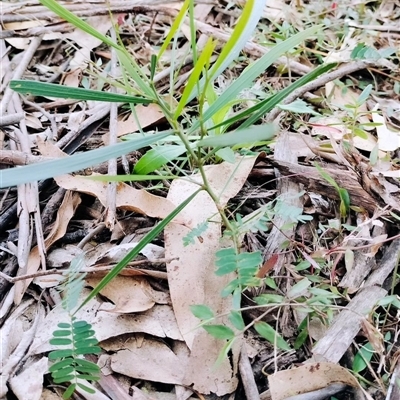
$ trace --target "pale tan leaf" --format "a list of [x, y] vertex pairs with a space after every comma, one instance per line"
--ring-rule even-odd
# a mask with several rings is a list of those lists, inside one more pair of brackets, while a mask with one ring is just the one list
[[25, 121], [27, 126], [38, 130], [43, 128], [41, 121], [40, 122], [39, 118], [32, 114], [26, 114], [25, 117]]
[[[135, 107], [135, 111], [137, 118], [132, 114], [124, 121], [118, 121], [117, 135], [118, 137], [134, 132], [138, 131], [141, 126], [142, 129], [159, 122], [165, 118], [163, 112], [157, 104], [150, 104], [148, 105], [138, 105]], [[105, 134], [107, 135], [103, 135], [103, 140], [107, 143], [109, 134]], [[138, 125], [137, 120], [139, 123]]]
[[[154, 290], [145, 278], [137, 277], [132, 277], [116, 276], [100, 293], [113, 302], [114, 306], [108, 303], [104, 303], [99, 310], [118, 313], [126, 313], [143, 312], [153, 307], [156, 303], [161, 304], [168, 304], [170, 300], [168, 294]], [[101, 278], [87, 278], [86, 280], [89, 286], [94, 287], [100, 282]]]
[[139, 344], [134, 336], [124, 342], [124, 349], [119, 351], [110, 357], [110, 366], [113, 371], [119, 373], [129, 376], [136, 379], [140, 379], [172, 384], [183, 384], [185, 372], [185, 354], [176, 354], [165, 344], [159, 341], [149, 339], [145, 339]]
[[378, 138], [378, 145], [380, 150], [385, 151], [392, 151], [397, 150], [400, 146], [400, 132], [389, 129], [387, 125], [384, 117], [376, 111], [380, 108], [378, 103], [373, 110], [372, 116], [374, 123], [381, 124], [376, 127]]
[[[162, 197], [156, 196], [149, 193], [145, 190], [141, 190], [135, 189], [122, 182], [118, 182], [116, 190], [116, 207], [122, 209], [132, 211], [155, 218], [164, 218], [175, 209], [175, 205], [169, 200]], [[96, 181], [77, 175], [63, 175], [54, 178], [58, 185], [66, 189], [70, 189], [97, 197], [102, 204], [107, 208], [107, 182]], [[66, 154], [61, 151], [57, 146], [39, 139], [37, 144], [42, 155], [57, 157], [66, 157]], [[176, 221], [181, 221], [178, 215]]]
[[385, 352], [384, 339], [384, 337], [380, 331], [366, 319], [362, 319], [361, 322], [362, 329], [366, 336], [369, 342], [376, 353], [383, 356]]
[[[98, 245], [95, 249], [94, 254], [90, 254], [90, 261], [87, 266], [91, 266], [100, 263], [117, 263], [128, 254], [128, 252], [137, 246], [138, 242], [131, 242], [118, 245], [110, 244], [107, 243], [107, 246]], [[164, 248], [153, 244], [149, 243], [140, 251], [140, 254], [144, 255], [147, 259], [152, 260], [156, 260], [164, 256]]]
[[[63, 37], [73, 41], [81, 47], [75, 52], [74, 56], [70, 62], [70, 67], [72, 70], [84, 68], [90, 60], [91, 51], [102, 43], [102, 41], [87, 33], [77, 28], [72, 32], [66, 32]], [[108, 30], [112, 27], [112, 22], [109, 15], [100, 15], [86, 18], [85, 21], [99, 32], [99, 33], [106, 34]]]
[[293, 369], [277, 372], [268, 376], [268, 380], [270, 385], [271, 400], [300, 399], [322, 399], [334, 394], [348, 386], [358, 388], [358, 383], [354, 376], [346, 369], [336, 364], [332, 363], [322, 362], [318, 363], [307, 364]]
[[[191, 358], [187, 367], [186, 384], [194, 383], [194, 387], [202, 393], [216, 392], [220, 395], [233, 391], [237, 383], [235, 372], [236, 365], [233, 370], [228, 360], [224, 360], [221, 366], [214, 371], [214, 364], [223, 345], [222, 341], [217, 341], [203, 331], [195, 329], [199, 322], [190, 311], [189, 306], [196, 304], [207, 304], [217, 313], [223, 313], [229, 311], [232, 307], [230, 298], [221, 299], [221, 291], [234, 276], [217, 277], [214, 273], [215, 269], [215, 252], [220, 249], [221, 229], [221, 222], [216, 205], [206, 192], [202, 192], [183, 210], [181, 217], [186, 224], [194, 227], [210, 219], [208, 227], [202, 237], [202, 242], [198, 241], [194, 244], [184, 247], [183, 238], [191, 231], [187, 227], [173, 223], [167, 226], [165, 234], [166, 257], [178, 259], [167, 264], [168, 276], [172, 302], [180, 330], [192, 352]], [[236, 164], [223, 163], [205, 168], [209, 183], [220, 202], [219, 206], [224, 207], [230, 198], [236, 195], [244, 183], [255, 161], [255, 157], [237, 158]], [[167, 198], [177, 205], [198, 189], [197, 184], [183, 180], [176, 180], [172, 184]], [[199, 174], [191, 177], [200, 183], [202, 182]], [[234, 363], [238, 354], [235, 348], [233, 356]], [[208, 379], [211, 373], [214, 380]]]

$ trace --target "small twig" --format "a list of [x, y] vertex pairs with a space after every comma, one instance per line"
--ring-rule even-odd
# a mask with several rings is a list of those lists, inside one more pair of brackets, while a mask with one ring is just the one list
[[[51, 275], [55, 274], [60, 275], [69, 270], [63, 269], [54, 268], [50, 270], [40, 271], [35, 273], [22, 275], [16, 277], [12, 277], [7, 275], [0, 271], [0, 277], [6, 280], [11, 283], [14, 283], [20, 281], [37, 278], [38, 277]], [[172, 261], [176, 260], [176, 258], [170, 258], [168, 259], [146, 260], [133, 261], [128, 264], [121, 272], [129, 270], [134, 270], [129, 267], [134, 267], [142, 265], [150, 265], [168, 263]], [[109, 265], [101, 267], [94, 267], [82, 268], [79, 273], [88, 273], [86, 274], [108, 271], [114, 268], [116, 265]]]
[[25, 113], [14, 113], [16, 114], [5, 115], [1, 115], [0, 118], [0, 127], [3, 126], [12, 125], [18, 123], [25, 117]]
[[96, 228], [92, 230], [81, 240], [77, 246], [78, 248], [83, 249], [84, 246], [95, 236], [104, 230], [105, 226], [106, 226], [105, 223], [100, 223]]
[[[105, 216], [105, 226], [111, 231], [113, 231], [116, 219], [116, 206], [117, 184], [116, 182], [108, 182], [107, 187], [107, 204]], [[118, 119], [118, 104], [112, 103], [110, 110], [109, 133], [107, 145], [112, 145], [117, 143]], [[111, 76], [115, 79], [117, 78], [118, 66], [117, 60], [118, 60], [116, 51], [113, 47], [111, 50]], [[113, 158], [108, 161], [108, 175], [117, 175], [117, 159]], [[111, 30], [111, 37], [116, 43], [116, 33], [113, 27]], [[110, 93], [117, 93], [117, 89], [111, 86]]]
[[249, 359], [246, 350], [244, 343], [241, 348], [240, 358], [239, 363], [239, 369], [242, 382], [246, 396], [247, 400], [260, 400], [260, 396], [257, 387], [254, 377], [254, 373], [253, 373]]
[[30, 38], [35, 36], [39, 36], [44, 35], [50, 33], [60, 32], [65, 33], [71, 32], [72, 30], [76, 29], [72, 24], [64, 23], [60, 23], [56, 25], [52, 25], [45, 27], [36, 27], [20, 31], [10, 30], [0, 31], [0, 39], [13, 38], [24, 38], [22, 37]]
[[[42, 41], [42, 36], [36, 37], [32, 39], [21, 61], [16, 68], [13, 75], [12, 79], [20, 79], [23, 75], [25, 71], [32, 59], [37, 49]], [[10, 102], [12, 97], [15, 92], [8, 86], [5, 91], [2, 99], [0, 105], [0, 115], [4, 115]]]
[[57, 158], [41, 156], [37, 156], [30, 154], [17, 150], [1, 150], [0, 155], [0, 164], [10, 165], [14, 166], [21, 165], [26, 165], [43, 162], [48, 161], [54, 160]]
[[348, 21], [348, 25], [355, 28], [366, 30], [373, 30], [383, 32], [400, 32], [400, 28], [397, 24], [397, 26], [391, 25], [363, 25], [357, 24], [351, 21]]
[[[170, 16], [176, 16], [177, 12], [173, 9], [154, 5], [138, 5], [137, 1], [133, 2], [125, 1], [100, 7], [93, 4], [91, 6], [87, 4], [64, 4], [64, 7], [79, 17], [87, 17], [103, 15], [108, 15], [111, 13], [130, 13], [134, 12], [139, 13], [156, 12]], [[59, 22], [61, 19], [52, 12], [45, 8], [46, 7], [25, 7], [26, 14], [21, 12], [17, 14], [4, 14], [0, 17], [0, 21], [4, 23], [13, 22], [31, 21], [35, 19], [53, 22]], [[163, 4], [165, 0], [160, 0], [159, 3]]]

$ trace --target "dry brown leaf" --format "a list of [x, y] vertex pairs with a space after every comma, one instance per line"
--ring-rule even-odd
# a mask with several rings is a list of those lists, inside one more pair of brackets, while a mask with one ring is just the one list
[[361, 322], [362, 329], [366, 336], [369, 342], [376, 353], [382, 356], [385, 354], [384, 337], [382, 333], [373, 325], [366, 319], [362, 319]]
[[[151, 104], [147, 105], [138, 105], [135, 107], [136, 119], [134, 115], [130, 114], [126, 120], [122, 121], [118, 121], [117, 136], [118, 137], [137, 131], [141, 128], [142, 129], [159, 122], [165, 118], [163, 112], [157, 104]], [[109, 134], [108, 133], [102, 136], [104, 142], [108, 143]]]
[[298, 399], [317, 400], [322, 400], [334, 394], [348, 386], [358, 388], [358, 383], [355, 377], [346, 369], [336, 364], [332, 363], [321, 362], [317, 363], [308, 364], [288, 370], [278, 372], [268, 376], [272, 400], [294, 400]]
[[[115, 306], [106, 302], [101, 306], [100, 310], [117, 313], [126, 313], [143, 312], [153, 307], [156, 303], [161, 304], [168, 304], [170, 301], [168, 294], [154, 290], [145, 278], [137, 277], [116, 276], [100, 293], [107, 298], [112, 301]], [[100, 282], [101, 278], [87, 278], [86, 280], [89, 286], [94, 287]]]
[[137, 340], [134, 336], [124, 341], [124, 348], [118, 351], [110, 357], [110, 366], [113, 371], [119, 373], [138, 379], [148, 380], [158, 382], [173, 384], [183, 384], [184, 380], [186, 359], [187, 354], [181, 351], [177, 354], [162, 342], [150, 339]]
[[[175, 209], [175, 205], [169, 200], [162, 197], [156, 196], [149, 193], [145, 190], [141, 190], [135, 189], [125, 183], [117, 182], [116, 204], [117, 208], [133, 211], [142, 214], [155, 218], [164, 218]], [[59, 186], [68, 189], [88, 194], [97, 197], [102, 204], [107, 208], [107, 182], [96, 181], [77, 175], [63, 175], [54, 178]], [[39, 139], [37, 144], [42, 155], [57, 157], [66, 157], [66, 154], [61, 151], [57, 146]], [[175, 220], [180, 221], [179, 217]]]
[[[232, 307], [230, 298], [221, 299], [221, 291], [234, 276], [217, 277], [214, 273], [215, 269], [215, 252], [220, 249], [221, 229], [220, 217], [216, 206], [207, 193], [201, 192], [183, 211], [180, 216], [188, 225], [194, 227], [203, 222], [210, 220], [207, 230], [202, 235], [203, 240], [187, 247], [183, 246], [183, 239], [190, 231], [188, 227], [171, 223], [165, 230], [165, 237], [166, 257], [178, 259], [167, 264], [168, 276], [172, 302], [180, 330], [188, 346], [191, 350], [191, 357], [187, 366], [185, 379], [187, 385], [194, 383], [194, 388], [202, 393], [216, 392], [219, 396], [233, 391], [238, 383], [235, 374], [236, 365], [232, 368], [228, 359], [224, 360], [218, 369], [213, 370], [215, 362], [224, 343], [214, 339], [204, 331], [196, 328], [200, 321], [191, 314], [189, 306], [196, 304], [207, 304], [217, 313], [223, 313], [229, 311]], [[206, 168], [206, 175], [213, 190], [219, 198], [220, 207], [224, 207], [230, 198], [236, 195], [244, 183], [255, 161], [255, 157], [238, 158], [235, 164], [224, 163]], [[183, 180], [177, 180], [172, 183], [167, 199], [178, 205], [199, 188], [197, 184]], [[234, 364], [237, 359], [238, 351], [235, 347], [233, 357]], [[196, 175], [191, 177], [201, 183], [200, 175]], [[208, 379], [212, 373], [213, 379]]]
[[[74, 216], [76, 209], [81, 201], [79, 194], [67, 191], [64, 197], [63, 201], [58, 210], [56, 220], [49, 234], [45, 240], [45, 246], [46, 250], [49, 249], [52, 244], [65, 235], [70, 219]], [[27, 274], [32, 274], [37, 272], [40, 266], [41, 260], [38, 247], [36, 246], [30, 252], [27, 265]], [[32, 279], [21, 281], [16, 281], [14, 299], [15, 304], [19, 304], [27, 288], [32, 281]]]
[[[129, 243], [125, 243], [118, 245], [111, 243], [104, 243], [97, 246], [92, 250], [88, 252], [86, 258], [87, 262], [87, 266], [95, 266], [96, 264], [113, 263], [117, 263], [128, 254], [131, 250], [137, 246], [138, 242], [131, 242]], [[143, 255], [149, 260], [153, 260], [154, 261], [164, 256], [164, 248], [153, 244], [149, 243], [139, 253]]]
[[[93, 325], [96, 334], [96, 338], [101, 342], [113, 338], [129, 333], [143, 333], [162, 338], [169, 338], [175, 340], [183, 340], [178, 328], [172, 308], [167, 305], [156, 305], [149, 310], [137, 315], [111, 313], [99, 310], [103, 303], [93, 299], [76, 314], [77, 319], [82, 319]], [[57, 323], [68, 321], [68, 315], [61, 307], [57, 307], [50, 312], [45, 318], [42, 324], [38, 328], [34, 341], [31, 347], [32, 354], [39, 354], [55, 349], [55, 347], [49, 344], [53, 331], [57, 329]], [[84, 290], [78, 302], [81, 303], [90, 292], [89, 290]], [[107, 345], [101, 346], [107, 350]]]
[[[76, 29], [72, 32], [68, 32], [63, 35], [64, 39], [68, 39], [73, 41], [80, 46], [79, 48], [75, 53], [69, 64], [69, 68], [72, 73], [67, 74], [63, 83], [65, 86], [78, 87], [81, 81], [82, 71], [91, 60], [91, 54], [92, 50], [102, 44], [101, 40], [79, 29]], [[100, 33], [105, 35], [112, 26], [112, 22], [109, 15], [100, 15], [86, 18], [85, 21]]]

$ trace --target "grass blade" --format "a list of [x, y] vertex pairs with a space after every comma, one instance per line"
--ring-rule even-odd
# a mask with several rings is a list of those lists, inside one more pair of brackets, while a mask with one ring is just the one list
[[[262, 14], [265, 4], [265, 0], [248, 0], [245, 4], [240, 18], [237, 22], [235, 28], [231, 34], [230, 38], [223, 47], [223, 48], [217, 60], [211, 68], [208, 74], [206, 74], [207, 78], [203, 78], [200, 82], [198, 87], [199, 87], [201, 91], [207, 81], [211, 82], [227, 68], [237, 57], [244, 47], [247, 42], [251, 37]], [[189, 101], [198, 95], [197, 90], [194, 90], [189, 98]]]
[[78, 17], [54, 0], [39, 0], [42, 4], [63, 19], [78, 28], [94, 37], [100, 40], [104, 43], [116, 49], [120, 63], [127, 69], [131, 76], [140, 88], [146, 95], [151, 96], [152, 92], [148, 84], [143, 79], [144, 75], [139, 66], [134, 61], [127, 51], [116, 43], [108, 36], [106, 36], [99, 32], [85, 21]]
[[[319, 30], [322, 26], [314, 26], [296, 34], [288, 39], [280, 43], [273, 48], [261, 58], [247, 67], [236, 81], [225, 90], [222, 94], [203, 114], [203, 123], [209, 119], [222, 108], [225, 104], [233, 99], [244, 89], [250, 86], [254, 80], [278, 59], [281, 55], [297, 46], [299, 43], [308, 38]], [[200, 127], [200, 121], [198, 120], [193, 125], [189, 132], [192, 133]]]
[[66, 157], [59, 160], [49, 161], [32, 165], [17, 167], [7, 170], [0, 171], [0, 188], [8, 187], [22, 184], [43, 179], [51, 178], [60, 175], [80, 170], [120, 156], [147, 146], [171, 134], [169, 130], [168, 132], [156, 134], [151, 136], [121, 143], [99, 149], [92, 150], [87, 152]]
[[82, 88], [77, 88], [69, 87], [57, 84], [24, 80], [14, 80], [10, 82], [10, 88], [19, 93], [28, 94], [38, 96], [46, 96], [58, 98], [96, 101], [129, 103], [142, 104], [147, 104], [152, 103], [152, 100], [139, 97], [93, 90]]
[[197, 142], [197, 147], [221, 147], [234, 146], [246, 144], [250, 144], [271, 139], [275, 136], [277, 128], [272, 124], [267, 124], [265, 125], [260, 125], [254, 126], [250, 128], [239, 130], [229, 133], [217, 136], [212, 137], [208, 137]]
[[81, 304], [75, 313], [85, 305], [92, 299], [115, 277], [125, 268], [128, 263], [137, 256], [144, 247], [157, 237], [170, 222], [193, 200], [202, 189], [200, 189], [194, 193], [190, 196], [183, 202], [163, 220], [153, 228], [150, 232], [146, 234], [140, 242], [110, 271], [99, 283], [93, 290], [89, 295]]

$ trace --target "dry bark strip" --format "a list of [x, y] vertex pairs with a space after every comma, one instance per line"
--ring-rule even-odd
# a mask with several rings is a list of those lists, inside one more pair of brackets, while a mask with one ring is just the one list
[[[278, 169], [283, 176], [291, 176], [291, 180], [295, 181], [304, 185], [309, 191], [321, 194], [335, 200], [339, 200], [339, 196], [334, 187], [324, 180], [315, 167], [305, 166], [274, 159], [269, 161], [274, 167]], [[355, 206], [362, 207], [372, 214], [377, 207], [377, 201], [368, 193], [363, 189], [359, 182], [355, 173], [349, 170], [344, 170], [325, 168], [324, 169], [337, 183], [340, 187], [345, 189], [349, 192], [351, 204]]]
[[362, 322], [378, 301], [386, 296], [388, 292], [387, 290], [378, 286], [382, 284], [393, 270], [397, 264], [400, 256], [400, 239], [395, 239], [387, 249], [379, 265], [378, 269], [374, 271], [366, 282], [364, 288], [354, 297], [343, 311], [338, 314], [324, 336], [313, 349], [314, 361], [320, 361], [339, 362], [361, 328]]
[[[275, 271], [280, 271], [285, 261], [285, 255], [281, 254], [282, 248], [284, 244], [289, 238], [294, 236], [295, 227], [283, 229], [285, 225], [291, 222], [288, 218], [280, 214], [276, 214], [273, 220], [273, 227], [267, 241], [264, 252], [266, 260], [274, 254], [278, 253], [278, 258], [275, 267]], [[288, 205], [303, 208], [303, 204], [302, 200], [298, 195], [301, 189], [296, 179], [290, 179], [278, 179], [278, 184], [277, 186], [279, 199]], [[287, 132], [282, 132], [277, 141], [274, 156], [274, 165], [284, 164], [297, 165], [297, 158], [293, 150], [290, 145], [289, 137]], [[278, 167], [274, 174], [279, 178], [281, 177], [281, 171]]]

